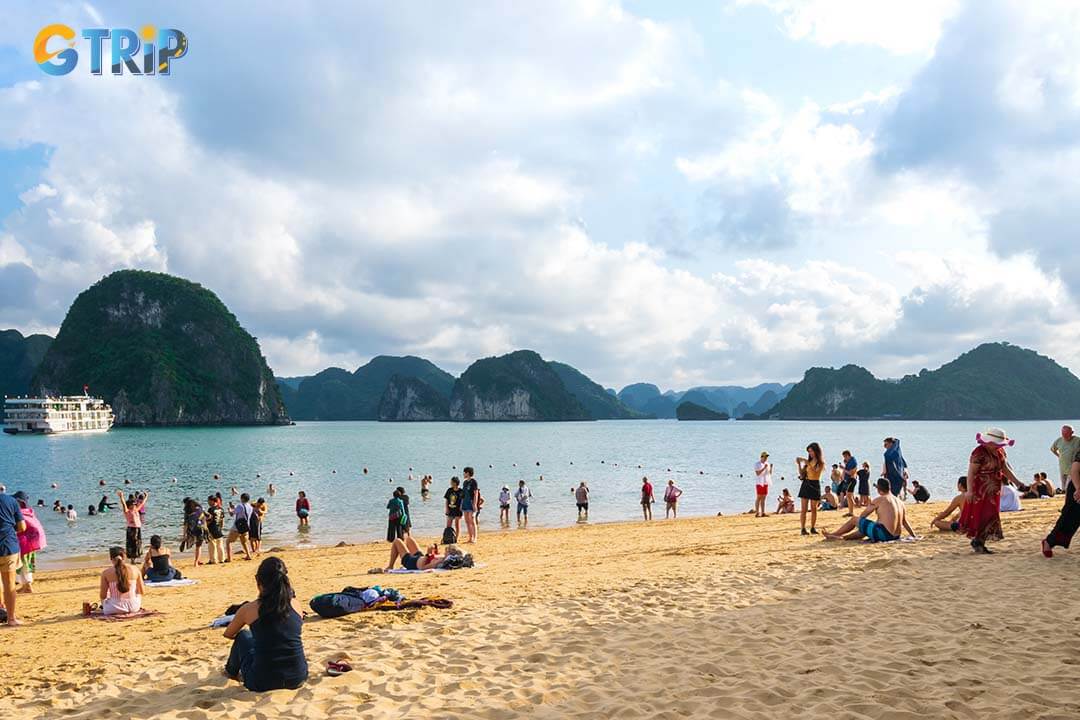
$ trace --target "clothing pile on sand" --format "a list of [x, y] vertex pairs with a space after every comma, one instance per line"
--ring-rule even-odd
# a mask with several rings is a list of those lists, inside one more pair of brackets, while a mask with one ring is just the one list
[[334, 618], [358, 612], [371, 611], [389, 611], [430, 607], [445, 609], [452, 607], [452, 601], [436, 597], [428, 597], [409, 600], [403, 597], [396, 589], [377, 586], [358, 588], [349, 586], [339, 592], [316, 595], [310, 602], [310, 608], [322, 618]]

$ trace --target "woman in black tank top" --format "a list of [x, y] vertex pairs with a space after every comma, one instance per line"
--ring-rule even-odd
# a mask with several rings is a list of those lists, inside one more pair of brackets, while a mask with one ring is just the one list
[[300, 687], [308, 676], [308, 667], [301, 640], [302, 626], [302, 611], [297, 603], [283, 562], [278, 557], [268, 557], [261, 563], [256, 575], [259, 597], [256, 601], [248, 602], [239, 609], [224, 633], [225, 637], [234, 641], [226, 666], [226, 673], [234, 679], [241, 680], [247, 689], [258, 692], [285, 688], [292, 689]]

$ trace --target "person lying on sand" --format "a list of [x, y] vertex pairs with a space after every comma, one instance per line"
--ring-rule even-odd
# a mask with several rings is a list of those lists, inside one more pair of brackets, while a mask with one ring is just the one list
[[427, 547], [426, 554], [421, 552], [417, 543], [411, 536], [406, 536], [404, 540], [396, 538], [391, 545], [389, 561], [384, 571], [391, 571], [399, 559], [403, 568], [409, 570], [425, 570], [437, 567], [447, 556], [438, 553], [438, 544], [432, 544]]
[[776, 514], [787, 514], [795, 512], [795, 506], [794, 501], [790, 494], [788, 488], [783, 488], [781, 496], [778, 497], [778, 502]]
[[[876, 484], [878, 495], [859, 517], [850, 519], [834, 533], [823, 529], [824, 540], [860, 540], [867, 537], [873, 543], [899, 540], [901, 529], [906, 529], [913, 538], [915, 534], [907, 522], [903, 503], [891, 493], [889, 481], [884, 478], [879, 478]], [[870, 520], [869, 516], [877, 512], [877, 521]]]
[[935, 516], [931, 522], [931, 527], [946, 532], [960, 532], [959, 515], [955, 520], [951, 517], [953, 513], [958, 511], [962, 514], [967, 488], [967, 476], [960, 476], [957, 482], [957, 489], [959, 494], [954, 497], [950, 503], [942, 512]]

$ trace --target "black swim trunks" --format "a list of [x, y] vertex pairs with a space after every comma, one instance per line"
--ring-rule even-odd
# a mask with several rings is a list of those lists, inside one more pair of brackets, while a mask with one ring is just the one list
[[415, 553], [409, 554], [402, 556], [401, 560], [404, 568], [410, 570], [418, 570], [418, 563], [422, 556], [420, 552]]

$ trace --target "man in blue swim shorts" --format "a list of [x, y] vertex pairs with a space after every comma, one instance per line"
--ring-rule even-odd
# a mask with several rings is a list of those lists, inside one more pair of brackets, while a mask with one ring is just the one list
[[[907, 522], [904, 504], [891, 492], [890, 483], [886, 478], [879, 478], [876, 484], [878, 495], [858, 518], [852, 518], [834, 532], [822, 531], [825, 540], [861, 540], [865, 538], [874, 543], [900, 540], [901, 529], [906, 529], [911, 536], [915, 538], [915, 533]], [[876, 513], [877, 517], [876, 521], [869, 518]]]

